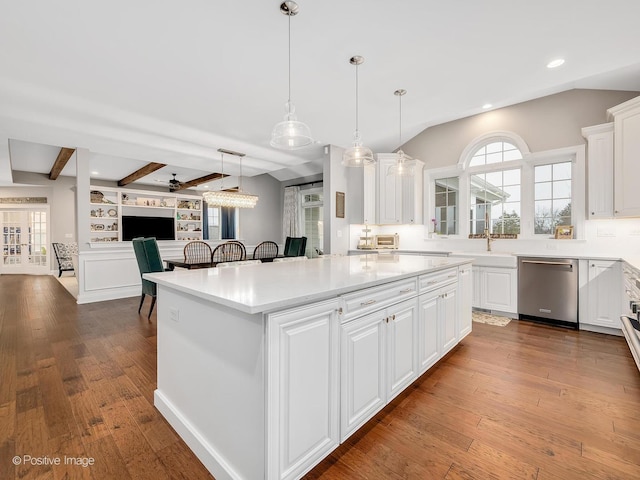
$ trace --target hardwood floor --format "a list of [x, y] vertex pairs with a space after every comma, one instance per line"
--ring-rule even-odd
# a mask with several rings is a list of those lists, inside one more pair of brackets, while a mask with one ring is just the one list
[[[512, 321], [506, 328], [474, 323], [474, 332], [457, 348], [306, 476], [310, 479], [489, 479], [493, 478], [540, 479], [640, 479], [640, 376], [623, 338]], [[137, 314], [138, 298], [76, 306], [74, 298], [52, 277], [1, 275], [0, 280], [0, 479], [204, 479], [212, 477], [152, 405], [156, 378], [156, 342], [155, 313], [151, 323]], [[61, 459], [61, 465], [32, 465], [23, 461], [26, 454], [42, 461]], [[65, 457], [81, 462], [91, 457], [95, 462], [88, 466], [64, 464]], [[22, 463], [12, 464], [16, 455]]]

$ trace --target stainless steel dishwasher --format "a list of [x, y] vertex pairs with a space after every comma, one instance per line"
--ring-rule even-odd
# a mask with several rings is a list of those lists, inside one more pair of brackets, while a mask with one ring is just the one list
[[543, 321], [578, 329], [578, 260], [565, 258], [527, 257], [518, 257], [518, 310], [519, 318]]

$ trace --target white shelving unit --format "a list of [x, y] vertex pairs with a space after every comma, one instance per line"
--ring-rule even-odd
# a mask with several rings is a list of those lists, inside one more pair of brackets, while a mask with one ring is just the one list
[[90, 239], [91, 243], [115, 242], [122, 241], [122, 217], [128, 215], [154, 216], [173, 217], [175, 221], [175, 240], [183, 241], [202, 240], [202, 198], [198, 196], [191, 196], [182, 194], [118, 189], [117, 188], [92, 186], [90, 197], [90, 230], [91, 234]]

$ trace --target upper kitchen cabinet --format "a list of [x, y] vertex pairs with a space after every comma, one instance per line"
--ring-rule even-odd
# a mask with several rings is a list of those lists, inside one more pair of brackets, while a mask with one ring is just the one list
[[613, 118], [614, 128], [614, 215], [621, 217], [635, 217], [640, 216], [640, 197], [637, 193], [637, 179], [640, 175], [640, 96], [607, 110], [609, 114]]
[[587, 152], [588, 198], [587, 219], [604, 218], [611, 218], [614, 214], [613, 195], [614, 189], [614, 123], [608, 123], [585, 128], [581, 131], [587, 142]]
[[377, 154], [377, 186], [378, 224], [423, 224], [423, 173], [424, 163], [419, 160], [412, 160], [414, 167], [414, 172], [412, 176], [401, 177], [388, 175], [389, 168], [395, 164], [397, 158], [396, 154]]

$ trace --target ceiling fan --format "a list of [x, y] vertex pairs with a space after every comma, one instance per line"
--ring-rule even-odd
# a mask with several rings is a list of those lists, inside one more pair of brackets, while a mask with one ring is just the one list
[[173, 178], [171, 178], [168, 182], [163, 180], [156, 180], [156, 181], [167, 184], [169, 187], [169, 189], [171, 192], [182, 189], [182, 182], [181, 182], [176, 178], [177, 174], [176, 173], [172, 173]]

